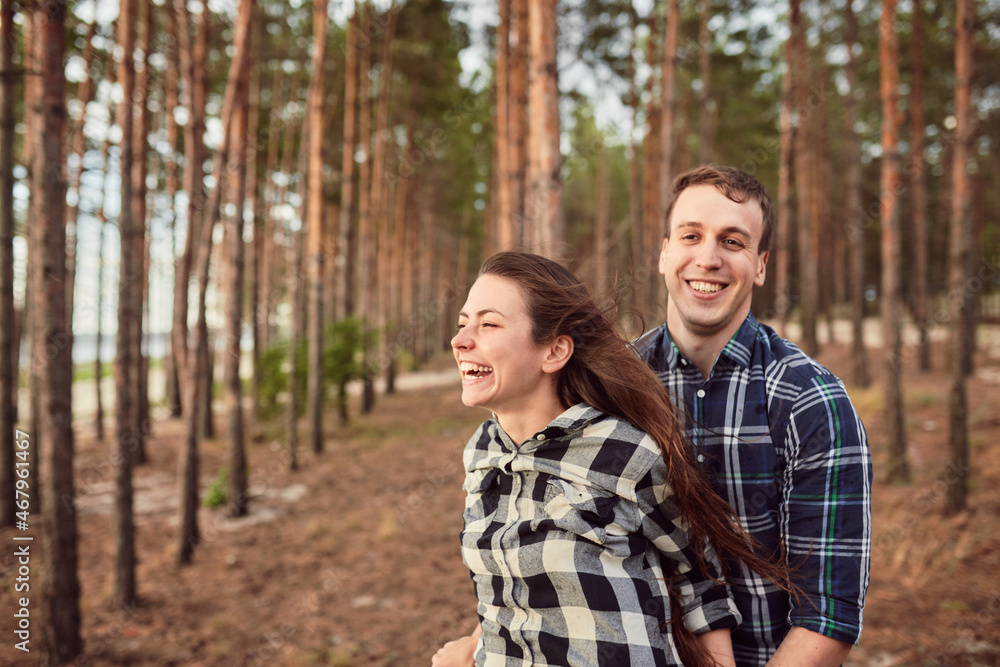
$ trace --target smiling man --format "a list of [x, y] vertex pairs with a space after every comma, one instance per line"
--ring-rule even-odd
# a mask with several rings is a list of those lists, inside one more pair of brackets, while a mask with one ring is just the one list
[[872, 468], [866, 433], [840, 379], [751, 315], [752, 288], [764, 285], [775, 211], [766, 190], [753, 176], [733, 167], [704, 166], [678, 177], [674, 188], [658, 265], [669, 293], [666, 323], [636, 341], [636, 348], [657, 374], [686, 418], [686, 428], [697, 458], [719, 494], [730, 503], [748, 531], [758, 540], [762, 555], [783, 554], [803, 595], [795, 598], [737, 565], [728, 576], [744, 623], [731, 634], [738, 666], [838, 666], [860, 638], [864, 600], [869, 578], [871, 526], [870, 499]]

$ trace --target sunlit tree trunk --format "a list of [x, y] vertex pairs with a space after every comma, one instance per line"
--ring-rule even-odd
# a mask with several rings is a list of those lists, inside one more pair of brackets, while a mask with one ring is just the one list
[[805, 32], [800, 5], [801, 0], [790, 0], [790, 12], [791, 34], [795, 56], [792, 62], [795, 71], [793, 75], [793, 121], [797, 121], [794, 150], [795, 187], [797, 204], [799, 272], [798, 270], [800, 316], [802, 329], [802, 348], [810, 357], [818, 354], [818, 343], [816, 329], [818, 290], [817, 258], [815, 254], [816, 222], [811, 204], [812, 191], [810, 185], [811, 164], [814, 159], [811, 127], [812, 120], [808, 102], [806, 85], [808, 74], [809, 53], [805, 43]]
[[[15, 333], [13, 254], [14, 221], [13, 210], [15, 115], [16, 76], [13, 60], [15, 39], [14, 24], [14, 0], [0, 0], [0, 488], [15, 489], [15, 432], [14, 402], [17, 389], [17, 359], [15, 355], [19, 341]], [[13, 526], [15, 521], [15, 494], [6, 491], [0, 498], [0, 527]], [[37, 448], [30, 455], [37, 456]]]
[[[630, 266], [639, 267], [644, 256], [643, 239], [643, 198], [642, 175], [640, 165], [643, 159], [642, 150], [642, 142], [638, 137], [638, 129], [640, 125], [640, 86], [635, 59], [635, 52], [639, 47], [637, 30], [640, 19], [633, 6], [630, 11], [631, 17], [630, 46], [627, 59], [630, 87], [628, 100], [632, 118], [631, 155], [629, 162], [629, 210], [631, 235]], [[639, 306], [639, 295], [633, 287], [630, 304], [634, 309]]]
[[[677, 47], [680, 18], [679, 0], [667, 0], [666, 28], [663, 49], [660, 112], [662, 116], [660, 137], [661, 147], [661, 158], [659, 171], [659, 214], [656, 218], [659, 227], [659, 221], [663, 220], [666, 208], [669, 204], [671, 188], [673, 180], [673, 169], [677, 141], [675, 136], [674, 127], [677, 114], [676, 76], [677, 68]], [[655, 283], [661, 286], [662, 280], [656, 278]]]
[[[226, 186], [226, 159], [231, 145], [234, 108], [239, 101], [239, 87], [248, 77], [250, 59], [247, 44], [253, 0], [241, 0], [235, 30], [235, 52], [230, 65], [222, 111], [223, 135], [216, 159], [218, 177], [209, 198], [205, 217], [198, 229], [198, 238], [193, 242], [198, 254], [194, 267], [199, 290], [198, 313], [198, 329], [205, 330], [206, 309], [205, 305], [214, 227], [219, 215], [220, 190]], [[200, 542], [197, 521], [198, 442], [199, 426], [198, 404], [203, 385], [200, 379], [206, 374], [207, 336], [198, 336], [196, 349], [189, 353], [187, 375], [191, 380], [184, 385], [185, 441], [185, 455], [182, 473], [181, 526], [178, 563], [182, 565], [189, 563], [195, 546]]]
[[496, 192], [496, 208], [497, 250], [512, 249], [515, 245], [515, 235], [514, 222], [512, 217], [510, 157], [510, 101], [509, 88], [510, 20], [512, 0], [499, 0], [499, 22], [496, 38], [496, 116], [495, 147], [496, 153], [494, 161], [497, 187]]
[[508, 142], [508, 163], [510, 174], [510, 196], [513, 233], [515, 245], [520, 246], [527, 242], [524, 236], [525, 204], [527, 193], [528, 83], [529, 37], [528, 22], [528, 0], [512, 0], [511, 11], [511, 29], [508, 36], [509, 54], [508, 81], [508, 103], [509, 119]]
[[[164, 188], [169, 204], [168, 216], [170, 228], [170, 256], [173, 260], [174, 282], [176, 289], [178, 272], [181, 260], [177, 257], [176, 243], [177, 233], [176, 195], [179, 187], [180, 170], [177, 159], [179, 128], [175, 115], [179, 102], [179, 93], [180, 45], [178, 35], [178, 24], [177, 11], [171, 3], [167, 2], [164, 8], [167, 35], [166, 44], [166, 56], [168, 65], [164, 74], [165, 119], [166, 139], [168, 147], [165, 164], [165, 179]], [[178, 377], [180, 358], [174, 342], [171, 338], [163, 361], [166, 380], [165, 395], [171, 417], [181, 417], [181, 405], [180, 382]], [[172, 322], [176, 320], [176, 314], [172, 314]], [[176, 296], [172, 307], [176, 307], [177, 301]]]
[[135, 219], [132, 172], [135, 153], [133, 149], [134, 103], [136, 73], [133, 56], [135, 52], [137, 15], [137, 0], [122, 0], [118, 26], [122, 57], [118, 65], [118, 78], [122, 88], [122, 100], [119, 113], [119, 123], [122, 128], [120, 151], [121, 180], [120, 185], [121, 203], [119, 217], [120, 245], [120, 270], [115, 369], [116, 397], [116, 492], [113, 531], [115, 547], [115, 566], [112, 596], [115, 604], [124, 607], [133, 607], [137, 604], [134, 508], [132, 472], [135, 460], [137, 402], [135, 394], [137, 381], [134, 339], [139, 329], [140, 314], [136, 307], [135, 292], [141, 290], [142, 256], [135, 253], [136, 237], [142, 234], [141, 222]]
[[958, 0], [956, 22], [955, 79], [955, 116], [956, 120], [952, 178], [949, 267], [949, 294], [951, 327], [949, 358], [950, 389], [949, 396], [949, 450], [945, 512], [950, 516], [966, 508], [967, 503], [970, 460], [968, 430], [968, 404], [964, 352], [968, 345], [970, 322], [965, 313], [972, 305], [972, 296], [967, 292], [969, 257], [973, 250], [972, 194], [969, 173], [971, 158], [973, 111], [971, 102], [973, 63], [973, 44], [975, 21], [975, 5], [973, 0]]
[[[375, 282], [376, 241], [374, 220], [371, 209], [372, 153], [371, 130], [371, 98], [370, 83], [371, 57], [370, 44], [359, 50], [359, 105], [358, 109], [359, 127], [359, 148], [364, 156], [359, 168], [358, 237], [358, 296], [361, 301], [360, 310], [365, 331], [374, 328]], [[365, 345], [365, 350], [362, 376], [363, 388], [362, 411], [366, 413], [372, 409], [375, 397], [374, 386], [375, 371], [373, 361], [373, 351], [370, 345]], [[372, 9], [366, 2], [363, 6], [361, 25], [366, 25]]]
[[551, 258], [562, 255], [563, 233], [560, 204], [562, 186], [561, 175], [559, 100], [557, 58], [557, 0], [535, 0], [530, 2], [528, 15], [530, 62], [529, 87], [529, 102], [533, 122], [529, 125], [528, 134], [529, 157], [528, 196], [525, 215], [530, 222], [532, 233], [528, 239], [534, 251]]
[[151, 125], [148, 104], [150, 80], [149, 71], [149, 54], [152, 26], [152, 0], [141, 0], [142, 18], [138, 22], [137, 46], [139, 67], [136, 73], [132, 147], [133, 153], [132, 174], [132, 210], [133, 222], [137, 229], [131, 250], [139, 259], [139, 286], [133, 294], [133, 307], [136, 317], [134, 322], [135, 328], [131, 341], [133, 348], [131, 358], [134, 365], [135, 427], [135, 464], [144, 464], [147, 460], [145, 443], [149, 433], [148, 368], [143, 350], [144, 313], [147, 297], [149, 272], [148, 268], [147, 209], [148, 138]]
[[357, 13], [356, 9], [349, 18], [346, 30], [344, 114], [342, 167], [341, 182], [341, 200], [337, 232], [337, 244], [338, 260], [336, 269], [337, 285], [341, 291], [337, 301], [340, 306], [339, 317], [349, 317], [354, 314], [355, 258], [357, 252], [353, 221], [354, 217], [354, 187], [355, 157], [357, 141], [356, 130], [357, 125], [356, 116], [358, 81], [358, 66], [357, 61], [358, 47], [355, 40]]
[[[40, 225], [30, 225], [28, 231], [27, 283], [25, 289], [24, 325], [31, 358], [28, 376], [29, 408], [29, 433], [40, 433], [42, 408], [41, 401], [42, 379], [40, 373], [36, 372], [34, 357], [38, 338], [40, 334], [39, 309], [26, 305], [35, 301], [36, 294], [41, 288], [39, 261], [40, 254], [36, 249], [41, 246]], [[26, 9], [25, 22], [27, 29], [22, 32], [25, 67], [25, 71], [41, 71], [39, 48], [42, 26], [40, 12], [32, 9], [29, 5]], [[40, 111], [36, 100], [41, 100], [41, 76], [24, 76], [24, 137], [39, 137]], [[35, 155], [37, 141], [29, 140], [24, 141], [22, 163], [27, 168], [27, 180], [30, 184], [29, 211], [43, 186], [42, 176], [37, 168]], [[29, 462], [30, 475], [29, 499], [31, 507], [40, 507], [44, 483], [40, 456]]]
[[608, 160], [607, 148], [602, 139], [601, 151], [597, 171], [595, 188], [596, 192], [597, 208], [595, 215], [594, 235], [595, 239], [594, 249], [595, 266], [594, 289], [599, 295], [608, 289], [608, 229], [609, 207], [609, 189], [607, 164]]
[[[224, 357], [224, 383], [226, 387], [227, 433], [229, 456], [229, 483], [227, 513], [230, 517], [244, 516], [247, 512], [248, 497], [247, 468], [244, 439], [243, 396], [240, 374], [241, 346], [243, 316], [245, 242], [243, 237], [246, 194], [247, 150], [247, 130], [249, 111], [247, 81], [240, 79], [229, 130], [232, 135], [227, 168], [230, 175], [230, 189], [234, 210], [233, 215], [226, 220], [228, 245], [226, 263], [226, 353]], [[243, 5], [252, 12], [252, 2]], [[220, 167], [224, 164], [219, 155]], [[249, 24], [251, 17], [244, 20]]]
[[861, 159], [856, 129], [857, 119], [857, 102], [859, 93], [856, 50], [858, 32], [857, 19], [853, 7], [853, 0], [848, 0], [846, 7], [846, 32], [847, 62], [845, 68], [848, 87], [845, 102], [845, 151], [847, 160], [846, 171], [846, 208], [848, 216], [844, 229], [850, 249], [850, 301], [852, 305], [852, 375], [854, 384], [863, 389], [871, 385], [871, 376], [868, 365], [868, 356], [864, 341], [865, 291], [865, 221], [861, 201]]
[[[178, 31], [178, 49], [185, 94], [184, 105], [189, 113], [184, 129], [184, 171], [183, 186], [188, 198], [186, 217], [187, 226], [184, 252], [175, 265], [173, 320], [171, 339], [173, 355], [176, 359], [181, 397], [187, 392], [188, 370], [191, 366], [188, 353], [188, 288], [196, 251], [195, 246], [204, 209], [203, 171], [204, 153], [204, 78], [201, 65], [205, 60], [203, 32], [207, 30], [204, 12], [199, 13], [193, 25], [189, 14], [186, 0], [174, 0]], [[182, 400], [182, 410], [187, 409], [186, 403]]]
[[326, 53], [327, 13], [327, 0], [315, 0], [313, 10], [314, 33], [313, 38], [312, 68], [307, 102], [311, 128], [316, 129], [311, 134], [309, 143], [308, 176], [309, 219], [306, 227], [308, 236], [306, 267], [310, 281], [309, 304], [309, 345], [308, 410], [309, 435], [312, 451], [317, 454], [323, 452], [323, 400], [325, 393], [325, 380], [323, 372], [323, 292], [325, 229], [323, 187], [323, 143], [325, 138], [319, 128], [323, 127], [324, 66]]
[[[255, 225], [255, 247], [259, 247], [259, 279], [257, 303], [259, 312], [256, 317], [259, 330], [257, 335], [260, 352], [268, 349], [272, 340], [272, 315], [278, 294], [274, 290], [274, 239], [275, 229], [272, 212], [277, 203], [276, 196], [277, 188], [273, 179], [278, 168], [279, 152], [282, 136], [289, 124], [282, 121], [282, 112], [285, 102], [283, 69], [279, 66], [274, 66], [273, 72], [267, 130], [268, 142], [266, 162], [264, 173], [263, 200], [259, 211], [260, 219], [259, 228]], [[255, 206], [255, 221], [258, 215], [257, 207]], [[255, 404], [255, 411], [260, 407]]]
[[[663, 230], [658, 223], [660, 207], [660, 184], [659, 180], [662, 144], [661, 140], [662, 116], [659, 106], [663, 96], [657, 94], [657, 74], [662, 70], [651, 66], [647, 82], [648, 103], [646, 109], [647, 131], [644, 143], [642, 236], [640, 260], [634, 268], [637, 272], [635, 289], [639, 296], [640, 312], [651, 321], [657, 308], [654, 284], [662, 281], [657, 270], [657, 262], [663, 238]], [[655, 3], [648, 17], [649, 35], [647, 43], [647, 63], [656, 63], [656, 57], [659, 31]]]
[[66, 306], [66, 180], [63, 149], [66, 123], [65, 60], [64, 36], [67, 6], [57, 3], [38, 14], [39, 33], [40, 99], [30, 101], [38, 105], [40, 126], [36, 137], [35, 168], [41, 172], [43, 188], [33, 200], [33, 224], [39, 228], [40, 275], [45, 286], [37, 291], [34, 305], [40, 315], [35, 358], [41, 378], [41, 430], [35, 434], [34, 452], [43, 452], [48, 460], [42, 508], [42, 591], [41, 664], [56, 665], [73, 660], [81, 650], [78, 566], [74, 479], [74, 437], [71, 412], [72, 352]]
[[888, 476], [889, 481], [908, 481], [910, 477], [904, 426], [902, 386], [902, 342], [900, 318], [901, 284], [901, 250], [898, 196], [899, 191], [898, 116], [898, 49], [895, 28], [896, 0], [884, 0], [880, 20], [880, 92], [882, 104], [882, 161], [880, 185], [880, 212], [882, 228], [882, 303], [883, 337], [885, 354], [884, 401], [886, 417], [886, 437], [890, 454]]
[[919, 334], [919, 368], [924, 371], [931, 370], [931, 352], [929, 336], [927, 200], [924, 153], [925, 149], [925, 135], [923, 56], [923, 0], [913, 0], [912, 31], [910, 49], [912, 75], [909, 104], [911, 116], [911, 151], [910, 162], [912, 167], [913, 247], [914, 313]]
[[708, 164], [712, 158], [716, 116], [716, 106], [711, 94], [711, 70], [712, 60], [711, 55], [712, 35], [709, 29], [709, 21], [712, 15], [711, 0], [700, 0], [699, 21], [699, 78], [701, 82], [701, 89], [699, 93], [699, 107], [700, 111], [699, 128], [699, 164]]

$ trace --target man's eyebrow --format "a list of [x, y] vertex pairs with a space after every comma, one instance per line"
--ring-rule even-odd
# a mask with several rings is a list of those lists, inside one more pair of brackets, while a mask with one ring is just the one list
[[[477, 311], [475, 314], [480, 317], [486, 314], [493, 313], [497, 314], [503, 317], [507, 317], [501, 312], [493, 308], [487, 308]], [[457, 314], [461, 317], [469, 317], [469, 315], [463, 310]]]
[[[752, 238], [751, 233], [746, 228], [736, 225], [731, 225], [720, 230], [724, 234], [738, 234], [746, 238]], [[679, 229], [687, 227], [690, 228], [702, 229], [705, 227], [701, 222], [692, 220], [678, 223], [675, 229]]]

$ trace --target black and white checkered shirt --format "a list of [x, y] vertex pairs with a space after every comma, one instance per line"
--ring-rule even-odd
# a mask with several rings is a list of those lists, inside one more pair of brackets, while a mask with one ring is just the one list
[[464, 562], [472, 571], [483, 635], [475, 655], [477, 665], [610, 665], [681, 665], [666, 623], [670, 615], [668, 587], [672, 581], [684, 598], [684, 624], [695, 633], [736, 626], [740, 619], [727, 588], [697, 568], [695, 551], [666, 482], [666, 467], [653, 439], [626, 422], [580, 404], [569, 409], [518, 448], [495, 420], [486, 421], [468, 443], [464, 452], [466, 503], [461, 537]]

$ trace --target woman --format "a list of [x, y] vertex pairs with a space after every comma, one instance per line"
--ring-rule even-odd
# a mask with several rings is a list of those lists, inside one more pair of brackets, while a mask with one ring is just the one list
[[785, 587], [788, 581], [779, 565], [758, 559], [727, 503], [717, 496], [701, 475], [686, 444], [670, 400], [654, 375], [615, 331], [611, 321], [572, 274], [551, 260], [525, 253], [504, 252], [487, 259], [468, 295], [452, 345], [463, 380], [462, 403], [491, 410], [493, 415], [470, 440], [464, 453], [466, 502], [462, 540], [463, 559], [472, 572], [481, 623], [473, 635], [445, 645], [434, 657], [432, 665], [735, 665], [728, 631], [740, 620], [718, 568], [713, 548], [731, 554]]

